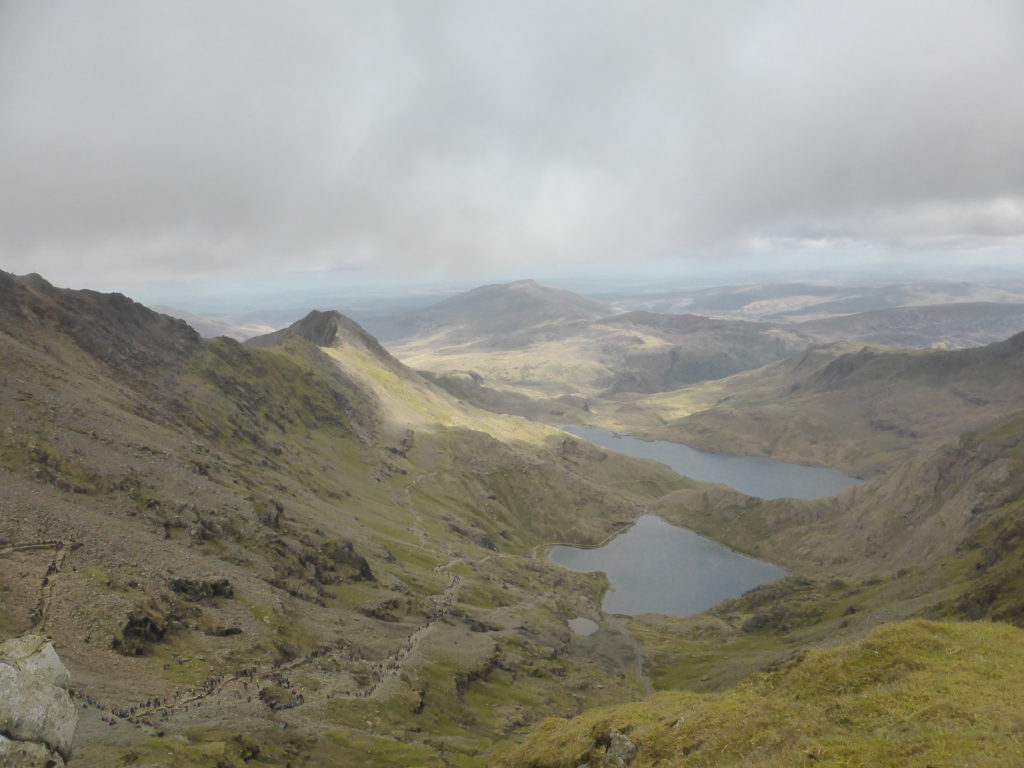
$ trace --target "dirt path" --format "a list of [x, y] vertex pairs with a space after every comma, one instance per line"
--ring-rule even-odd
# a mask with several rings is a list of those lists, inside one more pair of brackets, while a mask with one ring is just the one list
[[[408, 636], [407, 641], [381, 661], [371, 663], [369, 673], [371, 682], [367, 685], [307, 691], [287, 675], [319, 661], [367, 664], [366, 660], [355, 658], [345, 649], [322, 650], [281, 665], [257, 665], [180, 690], [173, 697], [149, 699], [135, 704], [106, 706], [80, 689], [76, 694], [84, 707], [93, 709], [104, 723], [126, 722], [137, 727], [159, 728], [159, 723], [208, 703], [244, 702], [262, 706], [258, 693], [263, 685], [272, 684], [291, 692], [291, 698], [278, 703], [275, 709], [282, 710], [311, 703], [336, 699], [381, 698], [386, 692], [387, 684], [400, 676], [407, 661], [423, 640], [433, 631], [435, 623], [443, 619], [455, 603], [463, 579], [449, 570], [461, 562], [477, 568], [493, 559], [517, 556], [505, 553], [491, 553], [475, 559], [459, 555], [451, 556], [447, 562], [432, 568], [436, 572], [449, 574], [448, 583], [440, 594], [429, 596], [434, 608], [430, 616]], [[11, 552], [53, 548], [54, 556], [41, 580], [39, 604], [34, 611], [36, 631], [43, 631], [59, 576], [63, 569], [69, 548], [60, 540], [26, 542], [0, 548], [0, 555]], [[644, 672], [642, 651], [621, 618], [605, 614], [605, 623], [628, 638], [634, 657], [634, 676], [647, 693], [654, 692], [651, 682]], [[406, 505], [413, 517], [411, 530], [426, 548], [427, 535], [422, 525], [423, 515], [412, 501], [412, 489], [421, 481], [438, 473], [420, 474], [403, 488]], [[542, 543], [532, 548], [531, 557], [538, 558], [542, 550], [558, 543]], [[628, 526], [612, 532], [593, 548], [602, 546], [614, 537], [628, 530]]]
[[54, 554], [42, 577], [38, 588], [39, 596], [35, 606], [30, 609], [31, 623], [31, 631], [40, 634], [44, 633], [49, 610], [51, 605], [57, 576], [62, 572], [69, 548], [68, 543], [61, 539], [36, 540], [8, 545], [0, 548], [0, 556], [18, 552], [29, 552], [39, 550], [54, 549]]

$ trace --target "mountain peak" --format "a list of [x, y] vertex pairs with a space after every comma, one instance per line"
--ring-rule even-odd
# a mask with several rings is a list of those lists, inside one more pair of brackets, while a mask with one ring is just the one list
[[243, 343], [249, 346], [262, 347], [276, 344], [289, 337], [301, 338], [319, 347], [355, 348], [368, 353], [392, 369], [400, 368], [405, 371], [405, 367], [384, 348], [375, 337], [350, 318], [335, 310], [312, 310], [306, 316], [284, 329], [268, 334], [251, 338]]
[[102, 293], [90, 290], [74, 290], [55, 287], [38, 274], [18, 276], [0, 272], [0, 327], [15, 335], [44, 332], [46, 328], [56, 328], [69, 335], [80, 348], [109, 364], [133, 371], [146, 370], [162, 364], [172, 364], [192, 354], [199, 344], [199, 335], [183, 321], [153, 311], [119, 293]]

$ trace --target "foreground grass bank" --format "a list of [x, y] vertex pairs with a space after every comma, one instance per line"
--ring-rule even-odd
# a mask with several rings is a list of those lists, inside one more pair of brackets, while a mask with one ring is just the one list
[[1017, 766], [1024, 751], [1024, 724], [1019, 707], [1024, 685], [1024, 630], [1005, 624], [912, 622], [882, 626], [862, 641], [830, 650], [809, 652], [780, 670], [755, 676], [722, 693], [663, 692], [639, 702], [594, 710], [574, 719], [549, 719], [540, 724], [526, 741], [496, 758], [493, 765], [503, 768], [569, 768], [602, 764], [612, 728], [626, 735], [638, 749], [630, 768], [649, 766], [759, 766], [765, 768], [802, 765], [829, 766]]

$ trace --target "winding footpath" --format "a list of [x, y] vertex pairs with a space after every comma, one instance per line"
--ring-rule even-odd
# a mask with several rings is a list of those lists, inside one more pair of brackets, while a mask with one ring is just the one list
[[[491, 553], [480, 558], [470, 559], [449, 551], [450, 560], [433, 567], [434, 572], [447, 574], [449, 578], [443, 592], [428, 597], [435, 607], [426, 621], [411, 633], [404, 644], [381, 661], [372, 662], [362, 675], [370, 678], [370, 683], [326, 692], [307, 691], [293, 682], [286, 674], [322, 660], [353, 664], [366, 665], [368, 660], [357, 657], [347, 648], [318, 650], [284, 664], [253, 665], [178, 691], [171, 697], [154, 697], [132, 704], [108, 706], [83, 690], [77, 689], [73, 692], [81, 708], [95, 711], [102, 722], [110, 726], [123, 722], [136, 727], [160, 728], [159, 723], [204, 704], [229, 698], [267, 706], [276, 711], [292, 708], [316, 700], [380, 698], [387, 683], [401, 674], [408, 659], [437, 622], [443, 619], [455, 604], [462, 578], [450, 570], [459, 562], [478, 567], [492, 559], [514, 557], [506, 553]], [[44, 633], [58, 578], [64, 568], [68, 552], [74, 541], [66, 542], [62, 539], [28, 541], [0, 547], [0, 556], [13, 553], [52, 549], [53, 556], [40, 580], [38, 602], [30, 611], [33, 632]], [[429, 549], [427, 535], [422, 525], [423, 515], [412, 501], [412, 489], [422, 480], [438, 473], [420, 474], [403, 488], [405, 505], [413, 516], [411, 530], [425, 550]], [[621, 619], [608, 616], [606, 621], [630, 639], [635, 657], [635, 676], [648, 693], [654, 690], [644, 671], [642, 651]], [[259, 696], [261, 684], [272, 684], [291, 693], [285, 701], [263, 702]], [[626, 526], [611, 533], [601, 542], [588, 548], [598, 548], [630, 527]], [[543, 543], [534, 546], [531, 555], [537, 559], [541, 551], [559, 543]]]

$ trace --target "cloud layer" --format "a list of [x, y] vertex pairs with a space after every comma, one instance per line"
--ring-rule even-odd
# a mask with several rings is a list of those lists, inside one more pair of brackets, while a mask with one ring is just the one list
[[1014, 0], [861, 0], [856, 3], [765, 0], [729, 3], [580, 0], [497, 2], [146, 2], [39, 2], [11, 0], [0, 7], [0, 262], [13, 271], [117, 275], [150, 280], [293, 269], [361, 268], [478, 270], [680, 254], [680, 259], [741, 248], [753, 240], [960, 243], [965, 246], [1024, 237], [1024, 5]]

